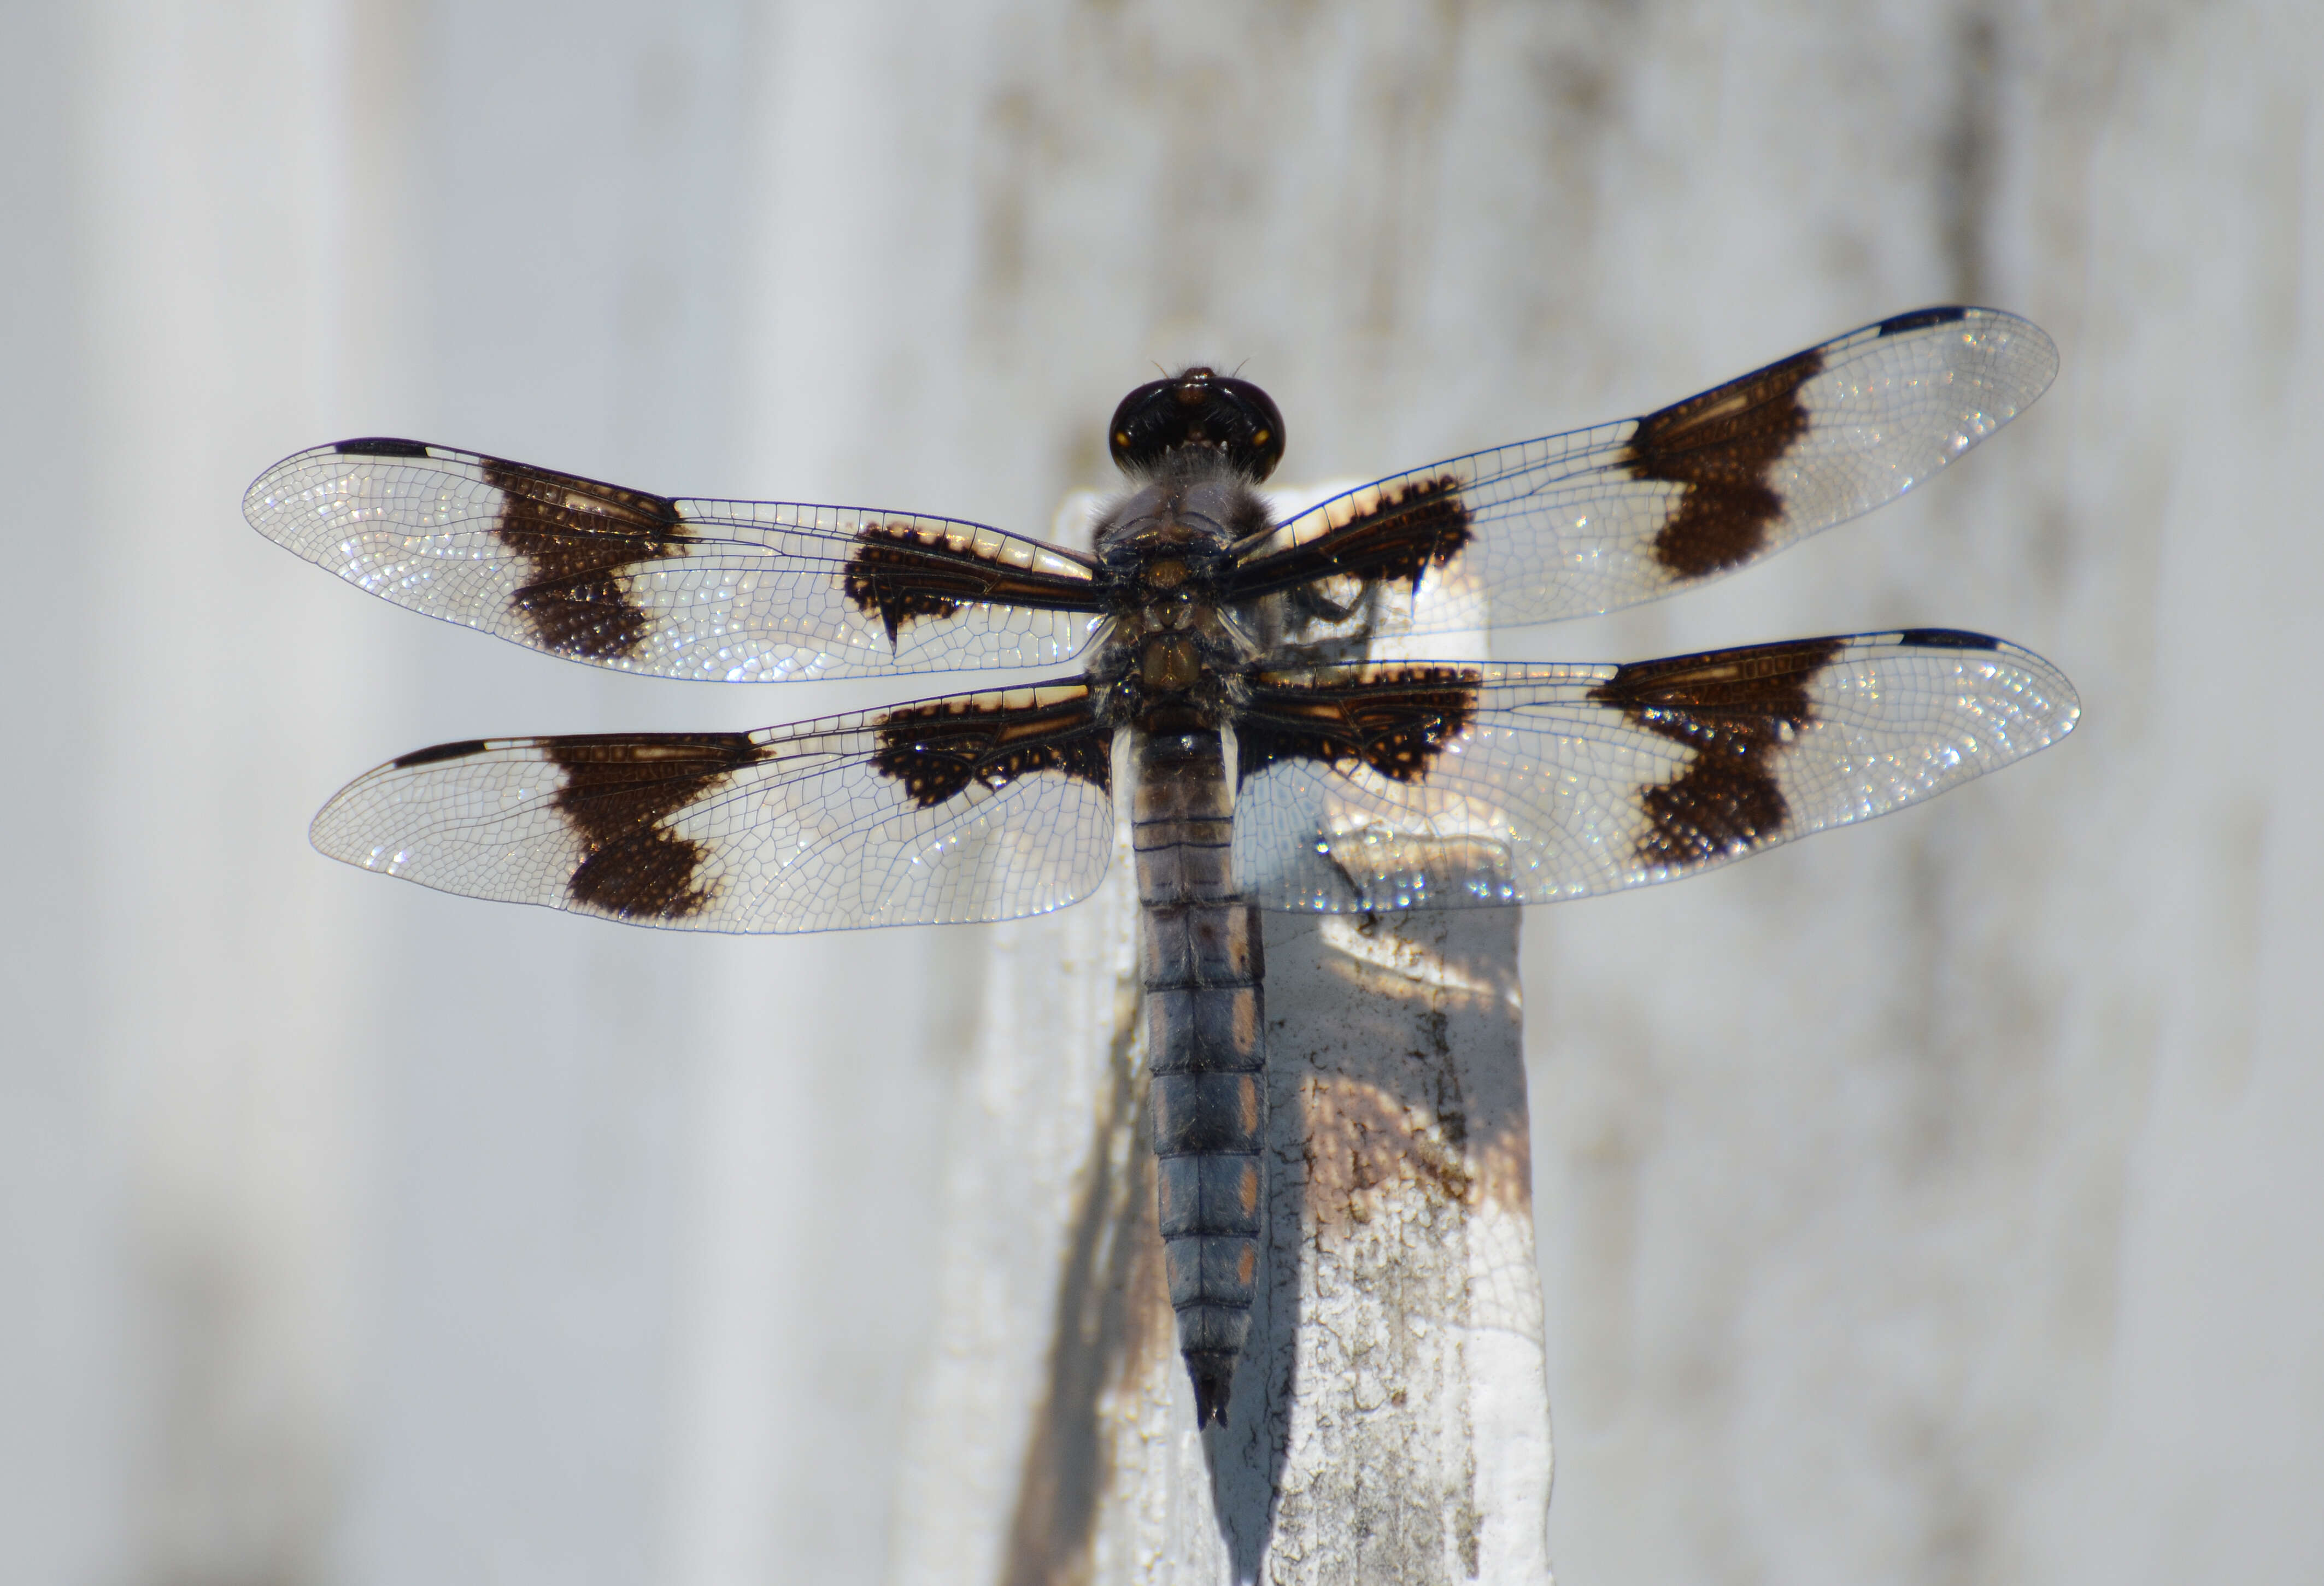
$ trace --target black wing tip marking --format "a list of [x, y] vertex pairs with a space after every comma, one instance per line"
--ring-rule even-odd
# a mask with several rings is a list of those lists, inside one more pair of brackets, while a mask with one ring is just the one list
[[1920, 628], [1900, 631], [1894, 641], [1900, 645], [1930, 648], [1972, 650], [1998, 650], [2003, 642], [1993, 637], [1970, 632], [1939, 628]]
[[487, 740], [471, 740], [443, 743], [418, 750], [394, 759], [391, 763], [392, 769], [403, 770], [465, 758], [482, 752], [487, 748]]
[[335, 443], [330, 449], [341, 455], [396, 458], [425, 459], [434, 455], [427, 443], [397, 438], [369, 437], [346, 439]]
[[1023, 777], [1044, 771], [1056, 771], [1110, 792], [1112, 733], [1098, 717], [1094, 699], [1084, 687], [1073, 684], [1054, 699], [1028, 697], [1014, 703], [1007, 696], [967, 696], [896, 708], [873, 722], [880, 743], [871, 763], [879, 773], [899, 784], [917, 808], [932, 808], [964, 793], [973, 783], [995, 790]]
[[1971, 310], [1964, 306], [1937, 306], [1907, 312], [1881, 320], [1876, 327], [1878, 336], [1883, 337], [1904, 334], [1945, 324], [1958, 323], [1967, 318]]
[[1637, 860], [1650, 870], [1673, 872], [1748, 853], [1782, 838], [1792, 814], [1775, 774], [1775, 761], [1814, 716], [1808, 686], [1851, 641], [1845, 638], [1821, 638], [1632, 663], [1590, 693], [1591, 700], [1618, 707], [1634, 724], [1692, 752], [1692, 761], [1666, 781], [1642, 788], [1638, 798], [1647, 823], [1633, 846]]
[[549, 741], [547, 757], [564, 772], [565, 782], [554, 798], [585, 854], [567, 881], [567, 895], [572, 906], [626, 921], [687, 920], [705, 913], [717, 896], [717, 880], [706, 872], [709, 852], [703, 843], [670, 831], [668, 817], [713, 791], [720, 782], [762, 758], [765, 751], [746, 733], [650, 736], [591, 735]]

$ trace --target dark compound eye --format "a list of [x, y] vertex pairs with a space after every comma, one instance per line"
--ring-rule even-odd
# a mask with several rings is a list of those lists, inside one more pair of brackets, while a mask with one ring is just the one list
[[1284, 447], [1283, 423], [1274, 402], [1255, 384], [1194, 366], [1173, 377], [1141, 385], [1122, 400], [1109, 428], [1110, 448], [1116, 464], [1127, 472], [1150, 471], [1168, 454], [1183, 447], [1202, 446], [1221, 449], [1230, 463], [1257, 481], [1265, 479], [1279, 462]]

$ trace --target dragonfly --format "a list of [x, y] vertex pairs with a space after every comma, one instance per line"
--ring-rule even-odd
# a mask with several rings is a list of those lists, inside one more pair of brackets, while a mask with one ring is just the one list
[[263, 472], [244, 503], [258, 531], [371, 595], [570, 660], [639, 675], [737, 682], [1055, 668], [1049, 678], [752, 732], [603, 733], [457, 741], [407, 752], [350, 782], [315, 817], [311, 841], [327, 856], [442, 890], [669, 929], [777, 933], [1003, 920], [1068, 907], [1098, 888], [1116, 851], [1116, 799], [1125, 800], [1140, 917], [1139, 965], [1159, 1232], [1198, 1428], [1222, 1422], [1249, 1334], [1263, 1242], [1266, 1039], [1259, 909], [1339, 915], [1560, 901], [1680, 878], [1925, 798], [2060, 741], [2080, 709], [2069, 679], [2025, 648], [1943, 627], [1805, 638], [1616, 665], [1379, 659], [1411, 636], [1528, 626], [1689, 590], [1904, 493], [1995, 432], [2048, 387], [2058, 355], [2035, 326], [1997, 309], [1943, 306], [1883, 319], [1645, 416], [1432, 463], [1279, 516], [1259, 488], [1286, 453], [1282, 415], [1258, 384], [1198, 366], [1137, 386], [1117, 408], [1107, 438], [1127, 488], [1094, 514], [1086, 552], [960, 520], [874, 509], [672, 497], [430, 443], [368, 437], [300, 451]]

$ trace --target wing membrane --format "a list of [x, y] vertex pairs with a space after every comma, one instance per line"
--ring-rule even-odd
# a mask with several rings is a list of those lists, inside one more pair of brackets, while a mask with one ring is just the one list
[[1111, 735], [1095, 723], [1086, 689], [1078, 683], [981, 693], [746, 733], [613, 734], [473, 741], [420, 751], [370, 772], [334, 796], [310, 832], [317, 848], [337, 859], [457, 894], [576, 910], [638, 924], [700, 930], [779, 933], [904, 924], [991, 921], [1044, 912], [1084, 898], [1103, 879], [1115, 838], [1107, 777]]
[[1661, 596], [1741, 567], [1900, 495], [2006, 423], [2046, 390], [2058, 364], [2053, 344], [2029, 322], [1990, 309], [1936, 309], [1898, 317], [1851, 333], [1647, 416], [1473, 454], [1388, 478], [1320, 504], [1242, 549], [1233, 593], [1250, 600], [1306, 582], [1342, 606], [1370, 601], [1376, 632], [1431, 632], [1533, 623], [1606, 611]]
[[2080, 705], [2068, 679], [2035, 654], [1980, 635], [1926, 630], [1777, 643], [1625, 666], [1467, 666], [1457, 663], [1378, 664], [1263, 676], [1237, 729], [1240, 770], [1232, 860], [1240, 888], [1265, 908], [1323, 912], [1539, 902], [1606, 892], [1686, 875], [1819, 830], [1888, 813], [2034, 752], [2071, 732]]
[[1050, 665], [1077, 654], [1095, 630], [1099, 605], [1091, 564], [1072, 552], [972, 523], [870, 510], [793, 503], [677, 500], [422, 442], [374, 439], [343, 442], [298, 454], [266, 470], [248, 490], [244, 509], [254, 528], [304, 558], [395, 604], [567, 658], [623, 670], [678, 678], [743, 681]]

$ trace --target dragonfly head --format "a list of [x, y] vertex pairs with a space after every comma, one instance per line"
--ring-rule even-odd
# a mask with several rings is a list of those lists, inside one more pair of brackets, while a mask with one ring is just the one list
[[1136, 388], [1119, 405], [1109, 428], [1110, 450], [1117, 465], [1130, 475], [1150, 474], [1172, 453], [1189, 446], [1216, 449], [1231, 466], [1255, 482], [1266, 479], [1280, 460], [1284, 447], [1284, 427], [1277, 406], [1258, 385], [1197, 366]]

